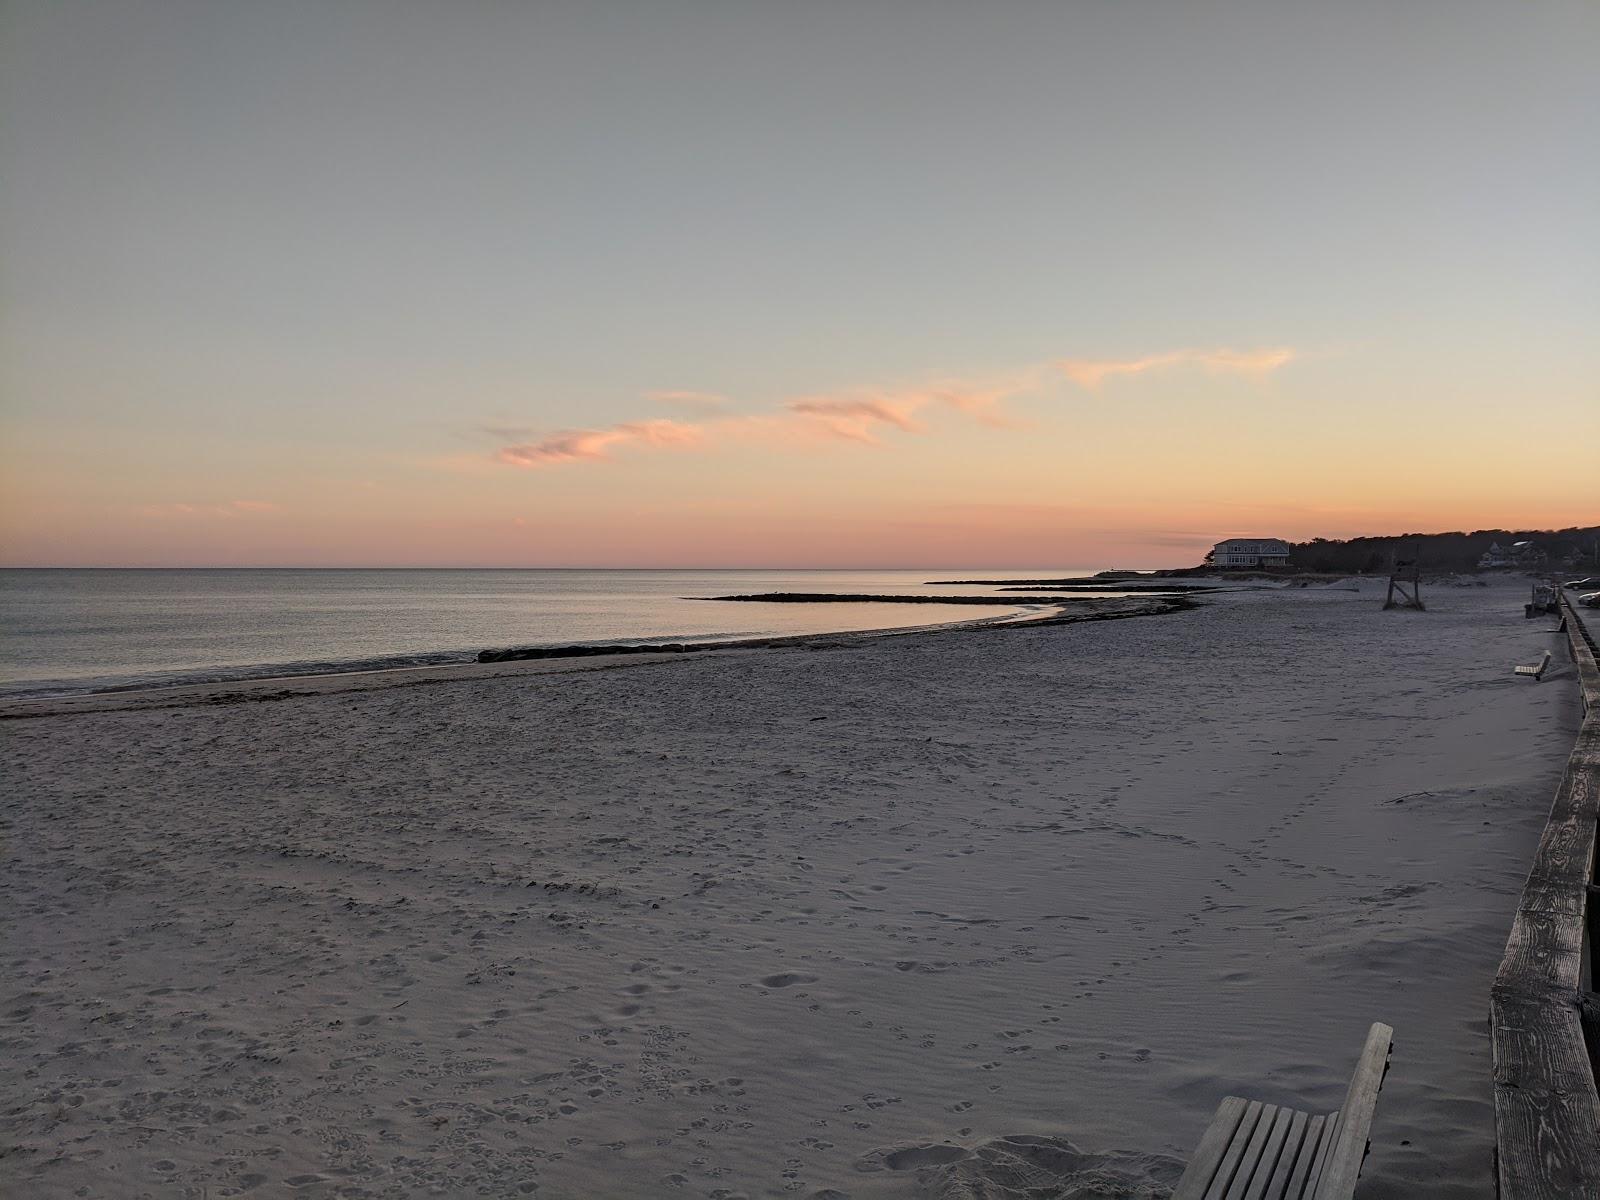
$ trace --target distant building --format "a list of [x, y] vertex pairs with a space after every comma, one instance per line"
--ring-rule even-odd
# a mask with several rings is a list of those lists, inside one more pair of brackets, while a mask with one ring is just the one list
[[1543, 549], [1536, 543], [1524, 540], [1515, 542], [1504, 548], [1494, 541], [1478, 561], [1478, 569], [1483, 570], [1502, 568], [1537, 568], [1546, 564], [1547, 556]]
[[1217, 543], [1207, 557], [1209, 564], [1219, 567], [1260, 567], [1288, 565], [1290, 553], [1289, 545], [1281, 539], [1269, 538], [1234, 538]]

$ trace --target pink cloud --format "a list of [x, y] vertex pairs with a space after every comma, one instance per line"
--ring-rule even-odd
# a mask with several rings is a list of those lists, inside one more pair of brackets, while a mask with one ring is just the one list
[[832, 436], [877, 445], [874, 433], [877, 426], [888, 426], [908, 434], [926, 431], [915, 415], [933, 408], [948, 408], [992, 428], [1012, 428], [1017, 424], [1000, 410], [1004, 401], [1041, 388], [1047, 373], [1036, 366], [985, 382], [949, 381], [885, 392], [848, 393], [837, 396], [808, 397], [788, 403], [788, 411], [821, 419], [822, 425]]
[[[729, 402], [723, 397], [697, 392], [653, 392], [646, 395], [659, 402], [700, 409], [703, 415], [699, 421], [657, 420], [626, 422], [599, 428], [560, 431], [532, 441], [521, 441], [502, 447], [493, 457], [502, 464], [525, 468], [611, 459], [615, 450], [629, 445], [659, 449], [686, 448], [714, 441], [758, 441], [785, 447], [837, 440], [877, 446], [884, 431], [918, 435], [927, 431], [918, 414], [933, 408], [946, 408], [990, 427], [1013, 427], [1015, 423], [998, 410], [1003, 400], [1040, 387], [1049, 373], [1037, 366], [1001, 379], [978, 382], [945, 382], [890, 391], [866, 390], [793, 398], [775, 412], [736, 415], [722, 411]], [[485, 427], [488, 432], [512, 432]]]
[[1003, 402], [1017, 396], [1040, 390], [1047, 377], [1047, 371], [1039, 366], [1019, 371], [1009, 376], [983, 383], [949, 383], [933, 387], [927, 394], [929, 401], [946, 405], [985, 425], [995, 428], [1016, 428], [1018, 423], [999, 409]]
[[1164, 369], [1191, 367], [1215, 374], [1265, 375], [1289, 363], [1297, 356], [1292, 348], [1281, 347], [1242, 351], [1226, 349], [1172, 351], [1135, 359], [1117, 360], [1066, 359], [1055, 364], [1073, 382], [1089, 390], [1096, 390], [1109, 378], [1141, 374]]
[[496, 456], [500, 462], [524, 468], [578, 461], [591, 461], [608, 458], [610, 448], [630, 443], [635, 443], [658, 448], [681, 448], [696, 444], [701, 438], [701, 429], [692, 424], [663, 419], [623, 423], [602, 429], [563, 431], [534, 442], [503, 447]]
[[[793, 398], [773, 412], [740, 414], [727, 412], [728, 399], [708, 393], [681, 391], [646, 392], [647, 399], [695, 411], [700, 418], [691, 422], [665, 419], [625, 422], [599, 428], [568, 430], [503, 446], [493, 457], [502, 464], [525, 468], [610, 459], [621, 448], [682, 449], [722, 441], [757, 441], [785, 448], [838, 440], [879, 447], [884, 433], [915, 435], [927, 432], [929, 413], [943, 409], [990, 428], [1016, 428], [1020, 424], [1003, 410], [1006, 400], [1043, 391], [1063, 375], [1087, 389], [1096, 389], [1108, 378], [1167, 368], [1187, 367], [1214, 373], [1264, 375], [1292, 361], [1296, 352], [1286, 348], [1239, 351], [1224, 349], [1174, 351], [1132, 360], [1065, 360], [1028, 366], [1007, 374], [979, 380], [947, 380], [895, 389], [862, 389]], [[510, 435], [512, 429], [487, 429]]]

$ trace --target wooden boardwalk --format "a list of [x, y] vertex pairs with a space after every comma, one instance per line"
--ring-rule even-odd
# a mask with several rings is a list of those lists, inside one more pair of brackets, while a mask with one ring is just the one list
[[1596, 846], [1600, 831], [1600, 673], [1594, 644], [1577, 609], [1563, 592], [1562, 603], [1571, 654], [1577, 665], [1586, 711], [1524, 889], [1491, 996], [1498, 1193], [1503, 1200], [1571, 1200], [1576, 1197], [1600, 1197], [1600, 1097], [1596, 1083], [1596, 1064], [1600, 1059], [1600, 1005], [1595, 994], [1595, 934], [1600, 931], [1600, 891], [1595, 886]]

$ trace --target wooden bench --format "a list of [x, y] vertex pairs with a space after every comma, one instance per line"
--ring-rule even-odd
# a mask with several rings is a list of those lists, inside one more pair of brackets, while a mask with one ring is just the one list
[[1393, 1032], [1386, 1024], [1373, 1023], [1340, 1111], [1325, 1116], [1230, 1096], [1223, 1100], [1173, 1195], [1171, 1200], [1351, 1200], [1368, 1148], [1368, 1136], [1379, 1091], [1389, 1063]]
[[1544, 651], [1538, 664], [1526, 665], [1519, 665], [1514, 668], [1514, 673], [1519, 676], [1531, 677], [1538, 681], [1542, 681], [1542, 675], [1551, 662], [1552, 656], [1549, 651]]

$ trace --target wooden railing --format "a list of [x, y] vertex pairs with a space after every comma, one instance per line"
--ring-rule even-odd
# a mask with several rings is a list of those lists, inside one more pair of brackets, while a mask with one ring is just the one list
[[1600, 832], [1600, 672], [1593, 643], [1570, 597], [1561, 596], [1571, 654], [1577, 666], [1586, 711], [1519, 903], [1508, 944], [1491, 992], [1497, 1184], [1501, 1200], [1571, 1200], [1576, 1197], [1600, 1197], [1600, 1098], [1595, 1080], [1600, 1053], [1600, 1009], [1595, 996], [1595, 936], [1600, 923], [1600, 888], [1595, 887], [1596, 847]]

